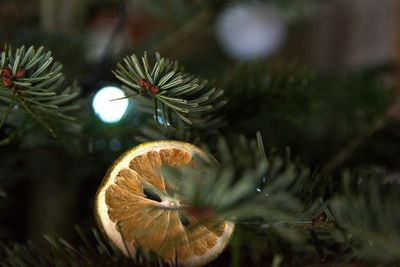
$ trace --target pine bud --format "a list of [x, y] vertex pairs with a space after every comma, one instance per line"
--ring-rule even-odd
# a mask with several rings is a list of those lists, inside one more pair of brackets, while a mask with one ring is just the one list
[[12, 71], [10, 67], [6, 66], [7, 67], [3, 67], [1, 71], [1, 77], [6, 78], [11, 78], [12, 76]]
[[19, 69], [16, 74], [15, 77], [17, 78], [21, 78], [25, 77], [26, 73], [27, 72], [23, 69]]
[[11, 88], [13, 85], [13, 83], [11, 79], [7, 77], [3, 77], [2, 82], [3, 86], [7, 88]]

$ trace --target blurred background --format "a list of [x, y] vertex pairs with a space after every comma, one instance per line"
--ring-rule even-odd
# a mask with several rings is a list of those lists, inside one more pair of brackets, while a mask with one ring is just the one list
[[[165, 57], [176, 60], [189, 72], [205, 77], [224, 89], [230, 101], [225, 109], [226, 123], [219, 131], [226, 134], [243, 134], [252, 138], [257, 130], [261, 131], [268, 149], [285, 150], [288, 145], [303, 162], [317, 169], [331, 170], [338, 166], [362, 168], [367, 165], [382, 169], [389, 182], [398, 182], [400, 178], [400, 124], [400, 108], [396, 104], [396, 88], [400, 78], [397, 67], [400, 62], [400, 3], [395, 0], [265, 0], [261, 1], [193, 0], [0, 0], [0, 43], [15, 46], [28, 45], [43, 46], [52, 51], [55, 59], [63, 64], [68, 83], [77, 82], [81, 88], [80, 110], [77, 114], [80, 126], [75, 130], [65, 129], [59, 138], [54, 139], [43, 130], [37, 129], [0, 148], [0, 187], [6, 199], [0, 202], [0, 239], [23, 241], [29, 239], [40, 239], [45, 232], [74, 239], [71, 234], [75, 223], [89, 228], [94, 225], [93, 200], [97, 187], [106, 171], [116, 157], [128, 148], [139, 143], [150, 116], [137, 100], [129, 99], [120, 110], [108, 106], [109, 102], [94, 101], [96, 93], [108, 86], [120, 86], [111, 71], [124, 56], [134, 53], [140, 57], [145, 50], [152, 56], [157, 50]], [[0, 132], [0, 137], [7, 136], [7, 122]]]

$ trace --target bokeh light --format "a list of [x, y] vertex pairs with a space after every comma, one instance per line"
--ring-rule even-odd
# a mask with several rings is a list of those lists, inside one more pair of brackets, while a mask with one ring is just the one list
[[216, 25], [217, 37], [223, 49], [233, 58], [239, 60], [255, 60], [263, 57], [267, 57], [276, 52], [278, 48], [282, 45], [286, 35], [286, 25], [281, 15], [278, 10], [272, 7], [258, 3], [240, 3], [229, 7], [224, 10], [217, 19]]
[[106, 123], [114, 123], [118, 122], [122, 119], [125, 114], [127, 110], [129, 105], [129, 101], [125, 96], [124, 92], [120, 88], [113, 86], [106, 86], [99, 90], [95, 95], [93, 99], [92, 106], [96, 114], [100, 119], [102, 121]]

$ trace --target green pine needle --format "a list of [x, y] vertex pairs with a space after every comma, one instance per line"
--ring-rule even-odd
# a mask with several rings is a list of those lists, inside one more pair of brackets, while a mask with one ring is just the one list
[[50, 51], [46, 52], [43, 47], [36, 49], [32, 46], [27, 49], [23, 46], [15, 50], [7, 45], [1, 54], [0, 67], [1, 74], [0, 93], [0, 103], [5, 104], [8, 108], [0, 108], [1, 116], [0, 128], [11, 113], [20, 113], [22, 109], [23, 111], [37, 121], [55, 137], [56, 133], [51, 121], [55, 119], [68, 122], [75, 122], [76, 119], [72, 116], [67, 111], [75, 110], [79, 107], [71, 104], [79, 95], [77, 86], [67, 87], [65, 90], [63, 84], [65, 78], [61, 71], [63, 66], [54, 60]]
[[[224, 91], [220, 89], [211, 87], [208, 81], [184, 72], [179, 68], [177, 63], [163, 58], [157, 53], [154, 65], [150, 64], [146, 52], [140, 61], [135, 55], [126, 57], [123, 63], [118, 63], [117, 69], [113, 72], [118, 79], [125, 85], [129, 95], [135, 95], [140, 94], [154, 99], [154, 116], [157, 124], [167, 127], [171, 126], [175, 127], [179, 120], [190, 126], [197, 127], [206, 127], [216, 119], [209, 114], [215, 114], [215, 111], [227, 103], [223, 96]], [[163, 120], [159, 119], [161, 113]]]
[[[281, 161], [267, 159], [263, 151], [258, 149], [263, 144], [260, 140], [256, 142], [246, 140], [243, 136], [232, 142], [228, 142], [224, 139], [220, 139], [217, 145], [217, 157], [219, 164], [205, 161], [201, 157], [196, 158], [196, 168], [191, 167], [175, 169], [164, 168], [164, 176], [169, 182], [177, 186], [179, 193], [186, 203], [190, 203], [199, 210], [211, 209], [220, 217], [240, 223], [249, 219], [264, 219], [258, 224], [287, 224], [293, 221], [300, 219], [297, 214], [301, 209], [300, 200], [289, 190], [290, 186], [299, 175], [293, 164], [282, 168]], [[262, 182], [267, 179], [267, 183]]]
[[337, 223], [343, 231], [335, 237], [341, 242], [346, 242], [352, 249], [352, 256], [356, 258], [362, 258], [370, 262], [377, 262], [391, 264], [400, 263], [400, 207], [398, 203], [400, 188], [399, 184], [386, 184], [382, 182], [383, 176], [375, 172], [364, 172], [355, 176], [347, 172], [343, 175], [342, 182], [343, 193], [335, 196], [330, 203], [331, 209]]
[[165, 263], [153, 253], [138, 249], [137, 254], [134, 260], [125, 256], [116, 248], [111, 244], [101, 238], [99, 234], [96, 230], [92, 230], [93, 235], [85, 234], [79, 227], [75, 227], [81, 239], [80, 244], [72, 244], [61, 238], [56, 238], [45, 235], [44, 238], [47, 243], [43, 246], [39, 246], [35, 243], [31, 241], [25, 243], [9, 242], [0, 242], [0, 267], [84, 267], [145, 267], [157, 267], [170, 266]]

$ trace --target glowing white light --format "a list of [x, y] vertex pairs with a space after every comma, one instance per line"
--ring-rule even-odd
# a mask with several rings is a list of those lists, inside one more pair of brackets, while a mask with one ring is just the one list
[[221, 13], [216, 22], [217, 37], [225, 51], [232, 57], [239, 60], [253, 60], [271, 55], [276, 52], [278, 48], [282, 45], [286, 35], [286, 24], [278, 10], [266, 5], [257, 3], [240, 3], [229, 7]]
[[129, 103], [128, 99], [119, 99], [125, 97], [124, 92], [120, 88], [112, 86], [108, 86], [99, 90], [95, 95], [92, 104], [93, 109], [97, 115], [103, 122], [108, 123], [115, 123], [121, 120], [125, 113], [128, 107]]

